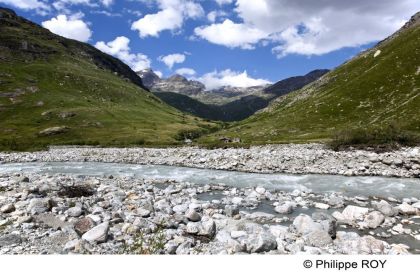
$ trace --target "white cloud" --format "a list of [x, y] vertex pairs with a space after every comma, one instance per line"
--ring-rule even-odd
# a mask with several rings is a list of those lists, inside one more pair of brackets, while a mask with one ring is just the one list
[[195, 19], [204, 15], [204, 11], [201, 5], [190, 0], [156, 0], [160, 9], [158, 13], [145, 15], [144, 17], [134, 22], [131, 27], [132, 30], [137, 30], [141, 38], [150, 36], [154, 37], [158, 37], [160, 32], [167, 30], [173, 31], [178, 30], [183, 26], [185, 20], [190, 18]]
[[258, 29], [248, 25], [240, 23], [235, 23], [228, 19], [227, 19], [222, 23], [218, 23], [203, 27], [199, 27], [195, 28], [194, 33], [198, 36], [212, 43], [225, 46], [232, 48], [239, 47], [245, 49], [252, 49], [254, 44], [258, 43], [261, 39], [265, 38], [268, 34]]
[[210, 22], [214, 22], [218, 19], [216, 18], [225, 17], [227, 16], [227, 13], [221, 10], [215, 10], [210, 12], [207, 14], [207, 18]]
[[[196, 35], [213, 43], [230, 47], [249, 48], [261, 42], [266, 45], [268, 41], [277, 44], [272, 50], [281, 57], [288, 54], [315, 55], [320, 55], [346, 47], [357, 47], [361, 45], [383, 39], [394, 32], [420, 8], [418, 0], [383, 0], [379, 2], [371, 0], [356, 0], [348, 1], [326, 0], [319, 1], [307, 0], [260, 0], [256, 1], [246, 0], [235, 0], [235, 11], [240, 19], [235, 23], [231, 21], [196, 28]], [[213, 13], [209, 19], [215, 19]], [[223, 36], [217, 34], [229, 34]]]
[[400, 27], [402, 22], [406, 20], [420, 8], [417, 0], [384, 0], [379, 2], [375, 1], [359, 0], [346, 1], [326, 0], [321, 2], [309, 0], [296, 1], [292, 0], [264, 0], [258, 1], [236, 0], [236, 11], [246, 24], [250, 24], [270, 34], [272, 39], [281, 43], [272, 50], [282, 56], [289, 54], [320, 55], [346, 47], [355, 47], [384, 38], [394, 32]]
[[192, 76], [196, 75], [196, 71], [194, 69], [188, 68], [179, 68], [181, 69], [177, 69], [175, 72], [180, 75], [185, 76]]
[[69, 6], [78, 5], [82, 5], [92, 7], [98, 7], [101, 5], [108, 7], [112, 5], [114, 1], [115, 0], [55, 0], [52, 5], [54, 6], [54, 8], [62, 12], [70, 13], [71, 12], [69, 8], [68, 9]]
[[116, 38], [112, 41], [106, 43], [102, 41], [96, 43], [95, 47], [104, 52], [113, 56], [117, 57], [129, 66], [135, 71], [140, 71], [150, 67], [151, 62], [149, 58], [145, 55], [141, 53], [136, 53], [138, 54], [131, 53], [131, 50], [129, 46], [130, 41], [127, 37], [121, 36]]
[[229, 4], [233, 3], [233, 0], [214, 0], [216, 1], [218, 5], [223, 6], [221, 5]]
[[161, 56], [157, 59], [162, 62], [166, 65], [168, 66], [168, 68], [172, 69], [172, 68], [175, 64], [179, 64], [184, 62], [186, 60], [186, 56], [184, 54], [174, 53], [176, 54], [172, 54], [164, 56]]
[[92, 33], [88, 26], [84, 21], [79, 18], [81, 16], [78, 14], [69, 18], [65, 15], [59, 15], [55, 18], [42, 22], [42, 26], [48, 29], [52, 32], [67, 38], [74, 39], [79, 41], [86, 42], [90, 39]]
[[272, 83], [267, 80], [263, 79], [253, 78], [248, 75], [247, 71], [242, 72], [238, 72], [230, 70], [231, 69], [227, 69], [219, 72], [217, 71], [211, 72], [206, 74], [201, 77], [195, 79], [201, 82], [205, 85], [208, 90], [219, 88], [224, 86], [241, 87], [261, 86]]
[[11, 6], [21, 9], [26, 10], [35, 10], [39, 13], [41, 14], [45, 14], [50, 10], [50, 6], [43, 0], [0, 0], [0, 3], [4, 3]]

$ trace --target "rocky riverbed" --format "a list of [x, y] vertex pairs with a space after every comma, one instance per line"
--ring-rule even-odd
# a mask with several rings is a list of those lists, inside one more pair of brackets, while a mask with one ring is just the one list
[[[382, 197], [349, 197], [339, 192], [314, 193], [310, 190], [285, 191], [266, 189], [262, 186], [247, 188], [235, 188], [223, 185], [195, 185], [190, 183], [161, 180], [148, 180], [119, 176], [78, 176], [74, 175], [23, 173], [0, 174], [0, 254], [230, 254], [399, 254], [420, 253], [420, 203], [417, 197], [398, 199]], [[99, 159], [100, 155], [95, 155], [95, 150], [89, 149], [61, 155], [61, 159]], [[19, 158], [27, 160], [58, 159], [60, 152], [46, 153], [21, 154]], [[116, 153], [126, 153], [128, 160], [128, 150], [109, 150], [108, 156], [101, 159], [114, 159]], [[11, 160], [18, 155], [13, 154], [6, 158], [3, 153], [2, 160]], [[133, 161], [143, 159], [139, 154], [133, 154]], [[184, 153], [195, 153], [187, 148]]]
[[62, 162], [70, 161], [75, 162], [85, 161], [100, 162], [169, 165], [203, 168], [264, 173], [327, 174], [370, 176], [407, 177], [420, 178], [420, 148], [402, 148], [393, 152], [378, 153], [371, 151], [356, 150], [335, 152], [319, 144], [305, 144], [303, 145], [273, 145], [254, 147], [247, 149], [220, 149], [210, 150], [193, 147], [185, 147], [161, 149], [137, 148], [53, 148], [48, 151], [29, 153], [0, 153], [0, 163], [17, 162], [47, 161]]

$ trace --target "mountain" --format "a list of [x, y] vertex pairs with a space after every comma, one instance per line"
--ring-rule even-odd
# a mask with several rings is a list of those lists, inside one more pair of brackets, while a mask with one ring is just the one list
[[277, 96], [281, 96], [302, 88], [306, 85], [318, 79], [330, 71], [326, 69], [319, 69], [310, 72], [306, 75], [302, 76], [291, 77], [278, 82], [273, 85], [266, 88], [264, 90], [265, 93], [274, 94]]
[[213, 125], [183, 113], [169, 106], [145, 90], [141, 78], [126, 65], [117, 59], [101, 52], [90, 45], [58, 36], [36, 24], [16, 15], [13, 10], [0, 8], [0, 150], [15, 149], [25, 150], [43, 148], [52, 144], [82, 144], [119, 145], [142, 144], [156, 145], [177, 143], [187, 131], [206, 129]]
[[[304, 76], [291, 78], [276, 83], [277, 87], [273, 88], [273, 93], [264, 90], [267, 88], [263, 86], [257, 86], [245, 88], [233, 87], [227, 86], [193, 95], [180, 94], [179, 92], [172, 92], [155, 91], [155, 87], [151, 88], [155, 95], [168, 104], [180, 110], [206, 119], [230, 122], [243, 120], [249, 117], [258, 111], [268, 106], [271, 101], [279, 95], [284, 95], [290, 92], [295, 88], [299, 89], [320, 77], [326, 70], [315, 70]], [[185, 81], [186, 79], [182, 77], [177, 77], [177, 79]], [[280, 86], [284, 86], [283, 90]]]
[[203, 139], [202, 142], [215, 142], [221, 136], [241, 138], [243, 142], [256, 144], [260, 143], [324, 141], [343, 131], [348, 131], [360, 129], [370, 129], [379, 133], [395, 125], [404, 133], [419, 134], [420, 128], [420, 13], [417, 13], [406, 25], [397, 32], [374, 47], [362, 53], [323, 76], [318, 80], [297, 91], [278, 98], [266, 109], [241, 122], [234, 124], [230, 128]]
[[171, 92], [180, 93], [189, 96], [193, 96], [198, 94], [204, 91], [205, 87], [201, 82], [189, 80], [182, 76], [178, 74], [172, 76], [167, 79], [163, 79], [156, 83], [151, 87], [151, 90], [157, 92]]
[[154, 72], [153, 71], [152, 69], [148, 68], [135, 73], [141, 78], [141, 79], [143, 83], [146, 88], [150, 89], [157, 83], [161, 81], [160, 77]]
[[242, 120], [250, 116], [259, 110], [264, 108], [269, 104], [269, 100], [253, 95], [245, 96], [222, 105], [208, 104], [202, 102], [196, 99], [182, 94], [170, 92], [154, 92], [154, 94], [166, 103], [184, 112], [206, 119], [210, 120], [230, 122]]

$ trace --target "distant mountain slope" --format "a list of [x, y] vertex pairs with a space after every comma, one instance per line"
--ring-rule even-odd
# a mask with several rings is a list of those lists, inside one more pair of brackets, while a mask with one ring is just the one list
[[[152, 87], [152, 91], [160, 98], [168, 104], [182, 111], [187, 112], [200, 117], [212, 120], [227, 121], [227, 122], [244, 120], [252, 115], [256, 112], [268, 106], [270, 102], [278, 96], [287, 94], [295, 89], [299, 89], [317, 79], [329, 70], [315, 70], [304, 76], [294, 77], [283, 80], [277, 83], [275, 87], [270, 87], [266, 89], [262, 86], [245, 88], [231, 87], [224, 87], [199, 93], [193, 90], [186, 93], [182, 93], [182, 87], [188, 87], [191, 82], [179, 75], [174, 78], [169, 78], [159, 84], [165, 84], [168, 89], [177, 90], [174, 92], [155, 91], [160, 87]], [[180, 81], [182, 86], [176, 86]], [[170, 82], [175, 79], [177, 82]]]
[[391, 123], [397, 123], [403, 130], [420, 133], [420, 13], [418, 13], [399, 31], [373, 48], [362, 53], [324, 76], [319, 80], [295, 92], [277, 99], [265, 110], [233, 126], [229, 129], [217, 133], [202, 141], [216, 141], [220, 135], [234, 137], [240, 137], [245, 143], [265, 143], [299, 141], [310, 141], [327, 139], [340, 130], [352, 128], [374, 127], [378, 128], [387, 127]]
[[12, 10], [0, 8], [0, 149], [31, 149], [42, 148], [51, 144], [93, 144], [112, 145], [145, 144], [155, 145], [176, 143], [183, 131], [201, 129], [210, 125], [194, 117], [186, 115], [167, 105], [144, 89], [141, 79], [126, 65], [117, 59], [101, 52], [90, 45], [58, 36], [43, 28], [15, 14]]
[[226, 121], [226, 122], [242, 120], [250, 116], [259, 110], [265, 108], [268, 104], [270, 100], [257, 96], [251, 95], [242, 97], [239, 99], [222, 105], [206, 104], [188, 96], [182, 94], [170, 92], [154, 92], [154, 94], [166, 103], [182, 111], [205, 119], [219, 121]]
[[314, 70], [303, 76], [291, 77], [280, 81], [271, 86], [264, 89], [265, 93], [275, 94], [277, 96], [281, 96], [300, 89], [306, 85], [318, 79], [330, 71], [326, 69], [320, 69], [318, 70]]

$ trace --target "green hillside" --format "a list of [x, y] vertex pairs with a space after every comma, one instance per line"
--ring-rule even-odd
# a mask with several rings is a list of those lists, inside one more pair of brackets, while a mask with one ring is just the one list
[[141, 80], [129, 67], [118, 60], [101, 52], [89, 45], [55, 35], [43, 28], [16, 15], [13, 11], [0, 8], [0, 150], [19, 149], [38, 149], [53, 144], [97, 144], [109, 146], [128, 145], [156, 145], [175, 144], [182, 139], [182, 134], [186, 131], [204, 130], [210, 128], [213, 124], [182, 113], [167, 105], [143, 88]]
[[244, 143], [258, 144], [264, 143], [326, 141], [341, 131], [361, 129], [385, 130], [391, 125], [397, 125], [400, 131], [416, 134], [420, 133], [420, 25], [419, 12], [401, 30], [371, 49], [362, 53], [324, 76], [319, 80], [295, 92], [277, 99], [265, 110], [241, 122], [235, 123], [227, 129], [202, 139], [203, 143], [208, 142], [217, 142], [220, 136], [232, 137], [240, 137]]

